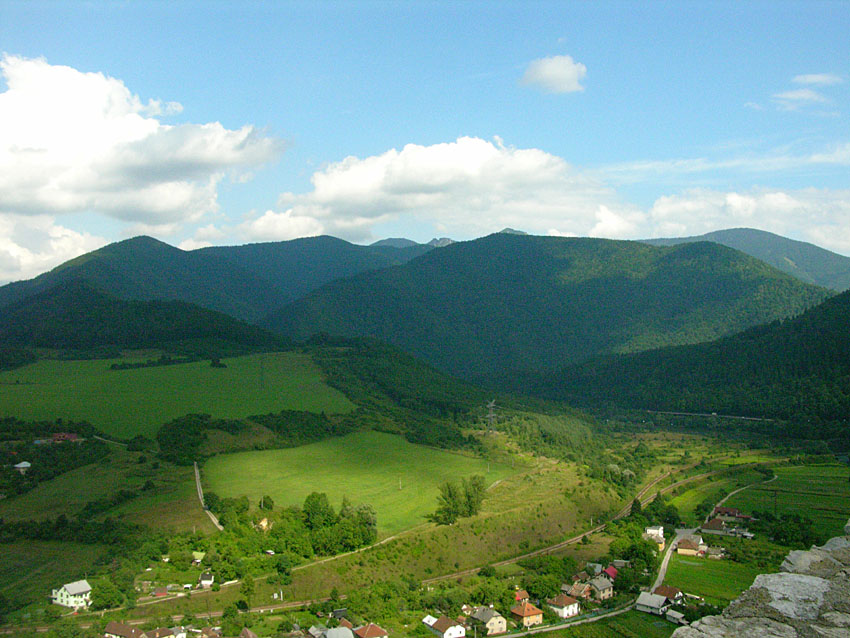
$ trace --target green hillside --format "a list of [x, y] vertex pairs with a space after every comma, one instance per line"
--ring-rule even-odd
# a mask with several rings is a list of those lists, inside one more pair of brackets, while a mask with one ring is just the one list
[[267, 349], [280, 349], [286, 345], [285, 341], [263, 330], [220, 313], [208, 310], [189, 303], [174, 301], [125, 301], [99, 291], [82, 281], [71, 281], [32, 296], [0, 309], [0, 341], [6, 346], [76, 350], [90, 350], [108, 347], [137, 349], [177, 347], [208, 356], [220, 356], [231, 353]]
[[850, 286], [850, 257], [837, 254], [809, 243], [793, 240], [761, 230], [746, 228], [739, 228], [717, 231], [694, 237], [658, 239], [645, 240], [651, 245], [668, 246], [701, 241], [708, 241], [728, 246], [757, 258], [803, 281], [839, 291], [847, 290]]
[[807, 285], [755, 259], [717, 244], [699, 243], [665, 248], [634, 242], [595, 239], [522, 236], [502, 233], [473, 241], [456, 243], [426, 254], [403, 265], [332, 282], [266, 318], [263, 325], [299, 340], [318, 332], [354, 336], [370, 336], [392, 343], [444, 370], [468, 378], [496, 379], [519, 370], [552, 370], [605, 353], [638, 351], [666, 345], [705, 341], [783, 316], [793, 315], [829, 296], [827, 290]]
[[[588, 405], [613, 404], [638, 408], [731, 414], [790, 419], [789, 432], [803, 438], [825, 438], [848, 439], [847, 420], [850, 407], [850, 292], [845, 292], [824, 302], [796, 318], [753, 328], [739, 334], [708, 343], [668, 348], [595, 360], [541, 378], [532, 386], [535, 393], [554, 398], [576, 401]], [[815, 433], [812, 424], [819, 424]]]
[[31, 280], [0, 286], [0, 308], [51, 288], [80, 279], [119, 298], [139, 300], [178, 300], [192, 303], [246, 320], [253, 320], [329, 281], [364, 271], [402, 263], [432, 248], [422, 245], [399, 248], [388, 246], [358, 246], [332, 237], [322, 236], [284, 242], [264, 243], [184, 251], [149, 237], [139, 237], [115, 243], [77, 258]]

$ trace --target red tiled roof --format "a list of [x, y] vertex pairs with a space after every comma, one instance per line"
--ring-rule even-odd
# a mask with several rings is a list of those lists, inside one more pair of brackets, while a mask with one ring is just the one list
[[357, 629], [353, 632], [360, 638], [381, 638], [388, 635], [386, 630], [373, 623], [370, 623]]
[[518, 605], [511, 609], [511, 613], [517, 616], [525, 618], [526, 617], [538, 615], [543, 613], [542, 611], [532, 604], [528, 602], [525, 602]]
[[612, 565], [610, 565], [605, 569], [602, 572], [609, 576], [610, 580], [615, 580], [618, 574], [618, 570]]
[[523, 589], [522, 590], [518, 590], [515, 595], [515, 600], [519, 601], [521, 600], [528, 599], [529, 595], [527, 591]]
[[578, 602], [576, 599], [561, 593], [553, 599], [546, 600], [548, 604], [563, 608], [570, 606]]

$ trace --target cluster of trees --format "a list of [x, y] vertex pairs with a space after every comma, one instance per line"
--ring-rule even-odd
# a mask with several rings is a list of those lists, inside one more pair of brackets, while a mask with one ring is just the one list
[[139, 361], [116, 363], [110, 365], [110, 370], [119, 370], [138, 369], [142, 368], [175, 365], [194, 362], [199, 359], [193, 356], [175, 357], [163, 353], [158, 359], [149, 359], [145, 361]]
[[[109, 448], [103, 441], [93, 439], [83, 441], [54, 444], [36, 444], [11, 445], [0, 450], [0, 491], [10, 496], [28, 491], [40, 483], [73, 469], [98, 461], [109, 454]], [[16, 471], [12, 466], [22, 461], [30, 462], [31, 466], [24, 475]]]
[[478, 474], [468, 478], [462, 478], [460, 483], [447, 481], [440, 486], [440, 491], [437, 510], [429, 516], [430, 520], [443, 525], [451, 525], [459, 518], [474, 516], [479, 512], [486, 493], [486, 485], [484, 477]]
[[788, 513], [777, 516], [769, 512], [754, 511], [753, 515], [755, 519], [750, 526], [751, 531], [764, 533], [776, 543], [798, 549], [804, 549], [825, 542], [823, 536], [814, 530], [813, 522], [810, 518], [797, 514]]
[[[250, 505], [247, 498], [220, 498], [215, 493], [207, 492], [205, 498], [207, 507], [217, 514], [225, 532], [238, 540], [238, 544], [245, 554], [257, 554], [268, 549], [285, 556], [289, 562], [286, 567], [302, 559], [318, 555], [331, 555], [356, 549], [374, 543], [377, 538], [377, 519], [374, 509], [368, 504], [354, 505], [345, 497], [338, 511], [334, 509], [325, 493], [314, 492], [307, 496], [302, 507], [287, 507], [276, 509], [271, 498], [266, 496], [261, 499], [258, 510], [250, 514]], [[285, 571], [281, 563], [278, 569], [279, 574]]]
[[160, 448], [160, 457], [178, 465], [190, 465], [199, 458], [199, 447], [206, 439], [206, 430], [217, 429], [233, 434], [243, 431], [246, 426], [242, 421], [231, 419], [215, 419], [208, 414], [189, 414], [169, 422], [160, 427], [157, 433], [156, 438]]

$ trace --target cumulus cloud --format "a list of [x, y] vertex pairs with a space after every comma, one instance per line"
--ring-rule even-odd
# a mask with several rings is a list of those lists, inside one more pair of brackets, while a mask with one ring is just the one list
[[825, 86], [839, 84], [843, 82], [843, 78], [838, 75], [830, 73], [823, 73], [819, 74], [805, 74], [795, 76], [792, 81], [798, 84], [812, 85]]
[[584, 87], [580, 84], [586, 75], [587, 69], [584, 64], [574, 61], [572, 57], [568, 55], [548, 57], [534, 60], [529, 64], [521, 80], [522, 85], [536, 86], [550, 93], [565, 93], [583, 91]]
[[[622, 233], [634, 222], [635, 209], [622, 203], [611, 189], [575, 170], [561, 158], [537, 149], [519, 149], [506, 146], [498, 139], [492, 141], [463, 136], [452, 142], [425, 146], [412, 144], [367, 158], [349, 157], [328, 166], [312, 175], [313, 190], [305, 194], [283, 193], [278, 200], [280, 212], [268, 211], [259, 217], [245, 221], [239, 229], [247, 240], [287, 239], [310, 234], [328, 233], [353, 241], [372, 239], [372, 230], [376, 225], [404, 217], [431, 224], [434, 229], [446, 228], [457, 235], [472, 237], [492, 232], [503, 227], [519, 227], [531, 232], [557, 231], [562, 233], [587, 234], [601, 223], [606, 223], [611, 232]], [[615, 224], [612, 217], [599, 218], [600, 206], [628, 221]]]
[[46, 60], [4, 55], [0, 61], [0, 70], [8, 88], [0, 94], [0, 211], [24, 215], [96, 212], [121, 220], [156, 226], [194, 221], [217, 209], [217, 185], [227, 173], [236, 175], [276, 157], [281, 150], [280, 142], [249, 126], [230, 131], [218, 123], [165, 125], [157, 117], [181, 112], [180, 103], [151, 100], [145, 103], [119, 80], [100, 73], [85, 73], [66, 66], [50, 65]]
[[26, 216], [10, 214], [0, 214], [0, 285], [16, 280], [33, 277], [68, 260], [101, 247], [108, 242], [105, 238], [86, 233], [81, 233], [57, 224], [53, 216], [43, 215]]
[[746, 192], [728, 192], [705, 189], [692, 189], [679, 194], [658, 198], [649, 211], [649, 236], [668, 237], [698, 235], [715, 230], [738, 227], [755, 227], [782, 235], [810, 242], [841, 253], [850, 253], [850, 190], [814, 189], [786, 190], [757, 188]]

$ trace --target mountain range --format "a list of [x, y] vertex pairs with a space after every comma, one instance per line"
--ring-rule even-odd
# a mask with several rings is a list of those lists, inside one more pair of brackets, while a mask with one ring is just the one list
[[318, 332], [348, 336], [368, 336], [394, 344], [437, 367], [467, 379], [492, 381], [515, 371], [550, 371], [603, 354], [644, 350], [667, 345], [706, 341], [778, 318], [796, 314], [830, 296], [827, 290], [802, 282], [734, 249], [706, 242], [659, 248], [638, 242], [582, 238], [545, 237], [498, 233], [478, 240], [454, 243], [397, 266], [370, 271], [330, 282], [266, 317], [260, 325], [298, 341]]

